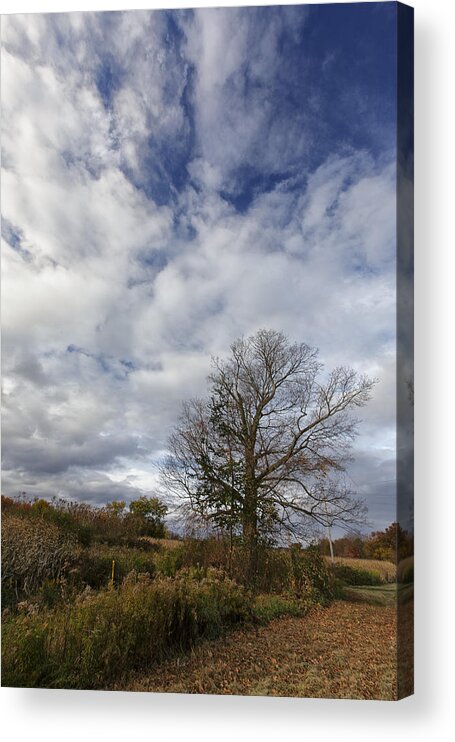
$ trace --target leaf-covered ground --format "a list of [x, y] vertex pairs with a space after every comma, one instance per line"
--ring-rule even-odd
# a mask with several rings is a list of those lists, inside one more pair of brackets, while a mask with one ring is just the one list
[[189, 655], [164, 663], [145, 676], [137, 676], [121, 689], [138, 691], [221, 694], [377, 699], [393, 700], [396, 696], [396, 607], [337, 601], [326, 608], [317, 608], [304, 618], [280, 618], [261, 628], [236, 631], [219, 640], [202, 644]]

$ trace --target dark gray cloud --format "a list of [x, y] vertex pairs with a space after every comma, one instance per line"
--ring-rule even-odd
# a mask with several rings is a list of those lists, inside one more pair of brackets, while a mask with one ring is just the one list
[[99, 472], [90, 472], [74, 468], [61, 475], [55, 475], [48, 473], [35, 478], [28, 472], [17, 472], [13, 474], [7, 471], [2, 475], [2, 484], [5, 492], [14, 495], [25, 493], [28, 497], [49, 499], [53, 497], [61, 497], [67, 500], [87, 502], [98, 505], [114, 500], [123, 500], [129, 502], [149, 492], [142, 487], [137, 487], [127, 479], [119, 481], [113, 481], [110, 477]]
[[73, 466], [88, 468], [109, 467], [120, 458], [134, 458], [139, 455], [143, 455], [147, 452], [142, 450], [137, 440], [131, 436], [91, 436], [86, 432], [83, 442], [79, 444], [69, 440], [57, 440], [41, 439], [33, 437], [26, 439], [6, 439], [3, 451], [3, 469], [30, 473], [30, 475], [63, 473]]

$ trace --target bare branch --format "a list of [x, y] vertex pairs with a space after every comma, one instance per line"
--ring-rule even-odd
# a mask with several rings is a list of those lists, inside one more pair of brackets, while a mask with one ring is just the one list
[[169, 442], [170, 453], [162, 468], [163, 480], [168, 489], [190, 503], [193, 510], [214, 523], [233, 523], [253, 545], [262, 529], [274, 527], [298, 531], [299, 525], [312, 523], [325, 528], [336, 523], [346, 526], [362, 522], [365, 508], [349, 489], [340, 483], [339, 478], [350, 458], [352, 443], [359, 423], [351, 413], [368, 402], [375, 382], [349, 368], [337, 366], [322, 383], [317, 379], [323, 368], [317, 359], [317, 350], [303, 343], [290, 343], [282, 333], [271, 330], [260, 330], [254, 337], [238, 339], [231, 347], [231, 354], [226, 360], [214, 359], [208, 400], [193, 399], [184, 405], [180, 422]]

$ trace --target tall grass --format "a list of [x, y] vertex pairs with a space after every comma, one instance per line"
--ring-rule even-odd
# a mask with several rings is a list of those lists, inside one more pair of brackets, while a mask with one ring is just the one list
[[14, 601], [34, 594], [46, 581], [57, 580], [68, 572], [75, 559], [75, 540], [56, 525], [39, 519], [30, 519], [4, 513], [2, 517], [2, 605], [7, 605]]
[[113, 572], [114, 584], [119, 585], [132, 570], [141, 573], [145, 573], [152, 577], [156, 574], [156, 562], [157, 552], [159, 547], [155, 547], [155, 552], [146, 551], [136, 548], [121, 546], [112, 546], [101, 544], [97, 544], [92, 546], [84, 548], [78, 550], [75, 569], [73, 575], [73, 579], [83, 586], [87, 586], [97, 589], [106, 587], [111, 580]]
[[212, 572], [202, 579], [196, 580], [183, 576], [172, 579], [130, 575], [118, 590], [110, 589], [98, 593], [86, 592], [71, 604], [40, 612], [32, 611], [4, 622], [2, 641], [2, 685], [18, 687], [81, 688], [102, 688], [132, 669], [146, 669], [173, 652], [188, 649], [201, 637], [213, 637], [219, 635], [225, 627], [248, 619], [251, 615], [251, 603], [246, 592], [232, 581]]

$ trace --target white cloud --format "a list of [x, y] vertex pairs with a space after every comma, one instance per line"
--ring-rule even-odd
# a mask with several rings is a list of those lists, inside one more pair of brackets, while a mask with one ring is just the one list
[[[66, 495], [97, 500], [132, 496], [155, 483], [154, 462], [162, 453], [183, 399], [204, 393], [211, 355], [223, 355], [235, 338], [266, 326], [285, 330], [291, 338], [317, 345], [328, 367], [344, 362], [381, 378], [374, 401], [365, 412], [364, 435], [373, 453], [359, 450], [358, 480], [363, 487], [372, 467], [388, 466], [394, 421], [395, 261], [395, 180], [391, 164], [379, 165], [362, 151], [329, 156], [306, 180], [298, 174], [254, 197], [248, 210], [241, 214], [220, 195], [241, 163], [261, 163], [267, 173], [306, 143], [290, 121], [287, 139], [272, 127], [264, 137], [269, 111], [260, 94], [242, 94], [242, 74], [253, 28], [235, 10], [196, 12], [194, 21], [180, 23], [186, 35], [185, 58], [175, 42], [163, 46], [164, 20], [160, 14], [128, 13], [103, 21], [98, 14], [12, 17], [4, 24], [3, 79], [4, 165], [2, 176], [4, 217], [17, 237], [3, 241], [4, 448], [5, 491]], [[144, 179], [154, 166], [165, 177], [160, 147], [183, 146], [190, 127], [183, 97], [190, 78], [190, 66], [195, 64], [193, 97], [195, 144], [188, 166], [190, 180], [163, 207], [145, 192]], [[291, 29], [293, 18], [275, 16], [248, 63], [258, 91], [279, 74], [274, 51], [284, 23]], [[107, 107], [96, 85], [97, 64], [108, 47], [123, 73]], [[68, 43], [64, 50], [58, 40], [62, 34]]]
[[268, 170], [285, 170], [299, 151], [303, 151], [307, 144], [301, 121], [289, 119], [278, 107], [284, 103], [273, 100], [273, 93], [281, 75], [287, 75], [289, 71], [282, 69], [278, 50], [284, 29], [291, 40], [304, 21], [304, 13], [297, 14], [290, 8], [283, 8], [274, 13], [272, 8], [266, 19], [252, 9], [248, 15], [240, 9], [217, 8], [213, 9], [196, 10], [192, 19], [184, 25], [187, 39], [186, 53], [196, 69], [194, 94], [198, 151], [201, 157], [224, 173], [224, 186], [235, 191], [234, 171], [239, 167], [264, 168]]

